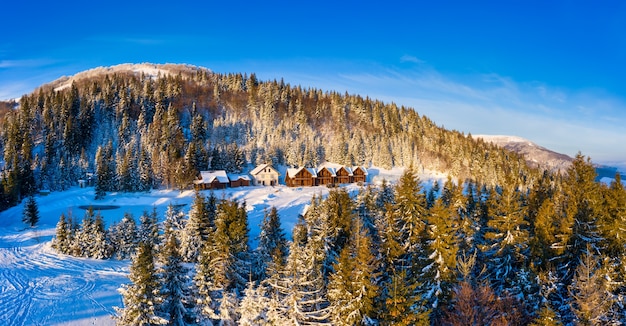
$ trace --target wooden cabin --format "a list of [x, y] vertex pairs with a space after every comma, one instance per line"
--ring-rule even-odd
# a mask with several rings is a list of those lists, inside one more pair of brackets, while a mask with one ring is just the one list
[[317, 185], [315, 180], [317, 175], [315, 169], [301, 168], [297, 169], [288, 169], [286, 174], [285, 181], [286, 185], [290, 187], [311, 186]]
[[315, 184], [318, 185], [334, 185], [335, 183], [335, 171], [333, 168], [323, 167], [317, 170], [317, 176], [315, 179]]
[[240, 187], [250, 186], [251, 182], [250, 177], [246, 175], [228, 175], [230, 186], [231, 187], [233, 188]]
[[357, 166], [352, 168], [352, 182], [357, 183], [363, 183], [367, 182], [367, 179], [368, 173], [366, 168], [361, 166]]
[[224, 189], [231, 183], [225, 171], [223, 170], [217, 170], [215, 171], [201, 171], [199, 179], [194, 181], [194, 187], [196, 190], [219, 189]]
[[351, 169], [347, 167], [341, 166], [338, 170], [337, 168], [336, 177], [336, 183], [339, 184], [345, 184], [353, 182], [352, 179], [352, 173]]
[[273, 186], [278, 185], [280, 173], [269, 164], [261, 164], [251, 171], [250, 172], [252, 179], [254, 185], [259, 186], [257, 185], [268, 186]]

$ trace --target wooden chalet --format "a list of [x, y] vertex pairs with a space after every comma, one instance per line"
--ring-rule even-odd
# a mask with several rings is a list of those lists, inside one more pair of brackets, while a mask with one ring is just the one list
[[280, 173], [269, 164], [261, 164], [251, 171], [250, 172], [254, 185], [271, 186], [278, 185], [279, 181], [278, 181]]
[[321, 168], [317, 170], [317, 176], [315, 179], [315, 185], [321, 186], [322, 185], [333, 185], [337, 182], [335, 180], [336, 175], [334, 169], [329, 167], [321, 167]]
[[311, 186], [316, 185], [316, 180], [317, 174], [315, 169], [303, 168], [298, 168], [296, 169], [288, 169], [285, 178], [285, 184], [290, 187]]
[[352, 182], [357, 183], [365, 183], [367, 180], [368, 173], [366, 168], [361, 166], [357, 166], [352, 168]]
[[231, 188], [250, 186], [251, 182], [251, 180], [249, 176], [245, 175], [233, 175], [229, 174], [228, 176], [229, 180], [229, 184]]
[[194, 181], [194, 187], [196, 190], [219, 189], [224, 189], [231, 183], [225, 171], [223, 170], [217, 170], [215, 171], [201, 171], [199, 179]]
[[338, 170], [337, 168], [336, 177], [336, 183], [339, 184], [343, 184], [352, 183], [352, 171], [349, 167], [341, 166]]

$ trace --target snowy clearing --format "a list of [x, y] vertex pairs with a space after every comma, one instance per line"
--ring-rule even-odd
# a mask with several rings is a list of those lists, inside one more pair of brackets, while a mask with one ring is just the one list
[[[102, 200], [94, 200], [94, 188], [73, 188], [67, 191], [36, 197], [41, 219], [35, 228], [27, 228], [21, 220], [23, 204], [0, 213], [0, 325], [113, 325], [114, 306], [122, 306], [121, 296], [117, 291], [121, 284], [130, 282], [127, 277], [129, 261], [87, 259], [58, 254], [51, 247], [51, 240], [55, 233], [55, 228], [61, 213], [70, 214], [81, 221], [86, 207], [99, 205], [109, 209], [100, 211], [108, 228], [113, 222], [121, 220], [125, 212], [131, 212], [137, 221], [143, 211], [157, 210], [159, 221], [163, 220], [165, 210], [170, 203], [181, 206], [186, 214], [194, 198], [194, 191], [159, 190], [146, 193], [110, 193]], [[326, 187], [311, 187], [289, 188], [285, 186], [270, 187], [244, 187], [213, 191], [217, 198], [231, 198], [247, 204], [251, 246], [255, 247], [261, 221], [265, 210], [273, 206], [277, 208], [285, 232], [290, 239], [292, 229], [301, 214], [306, 210], [313, 196], [326, 196], [330, 189]], [[373, 183], [380, 183], [383, 178], [394, 182], [403, 173], [402, 169], [387, 170], [373, 169], [370, 176]], [[427, 189], [431, 180], [446, 178], [441, 174], [423, 172], [419, 174]], [[355, 193], [361, 188], [355, 184], [344, 186], [350, 193]], [[203, 191], [204, 196], [210, 191]]]

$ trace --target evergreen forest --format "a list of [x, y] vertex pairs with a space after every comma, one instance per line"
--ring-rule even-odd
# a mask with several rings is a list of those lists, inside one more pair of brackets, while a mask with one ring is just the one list
[[[619, 325], [626, 322], [626, 190], [618, 174], [611, 184], [598, 183], [592, 160], [579, 153], [566, 171], [549, 171], [527, 165], [523, 157], [457, 131], [449, 131], [409, 108], [364, 97], [292, 86], [282, 81], [258, 81], [254, 75], [218, 74], [196, 67], [174, 66], [158, 77], [130, 72], [93, 75], [62, 87], [46, 85], [19, 100], [19, 108], [6, 103], [0, 109], [1, 186], [0, 210], [6, 209], [42, 190], [63, 191], [92, 175], [97, 199], [112, 191], [133, 192], [162, 188], [187, 189], [200, 170], [219, 169], [235, 172], [260, 163], [307, 168], [326, 161], [349, 165], [407, 168], [396, 184], [367, 185], [354, 195], [341, 188], [333, 189], [326, 198], [314, 198], [287, 240], [276, 209], [266, 210], [256, 248], [251, 248], [245, 202], [215, 197], [212, 193], [198, 192], [188, 215], [171, 205], [163, 217], [147, 211], [137, 220], [129, 213], [107, 228], [98, 213], [88, 209], [83, 217], [60, 215], [53, 247], [62, 254], [103, 259], [131, 259], [130, 282], [121, 289], [123, 304], [116, 316], [119, 325], [185, 324], [218, 325]], [[446, 172], [449, 180], [426, 190], [417, 174], [422, 169]]]

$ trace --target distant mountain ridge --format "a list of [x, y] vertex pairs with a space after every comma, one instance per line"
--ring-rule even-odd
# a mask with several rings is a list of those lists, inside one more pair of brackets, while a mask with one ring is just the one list
[[560, 171], [565, 171], [571, 164], [573, 160], [570, 156], [550, 150], [522, 137], [502, 135], [472, 135], [472, 137], [477, 139], [480, 138], [484, 141], [520, 154], [525, 158], [528, 164], [532, 166], [550, 170], [555, 172]]

